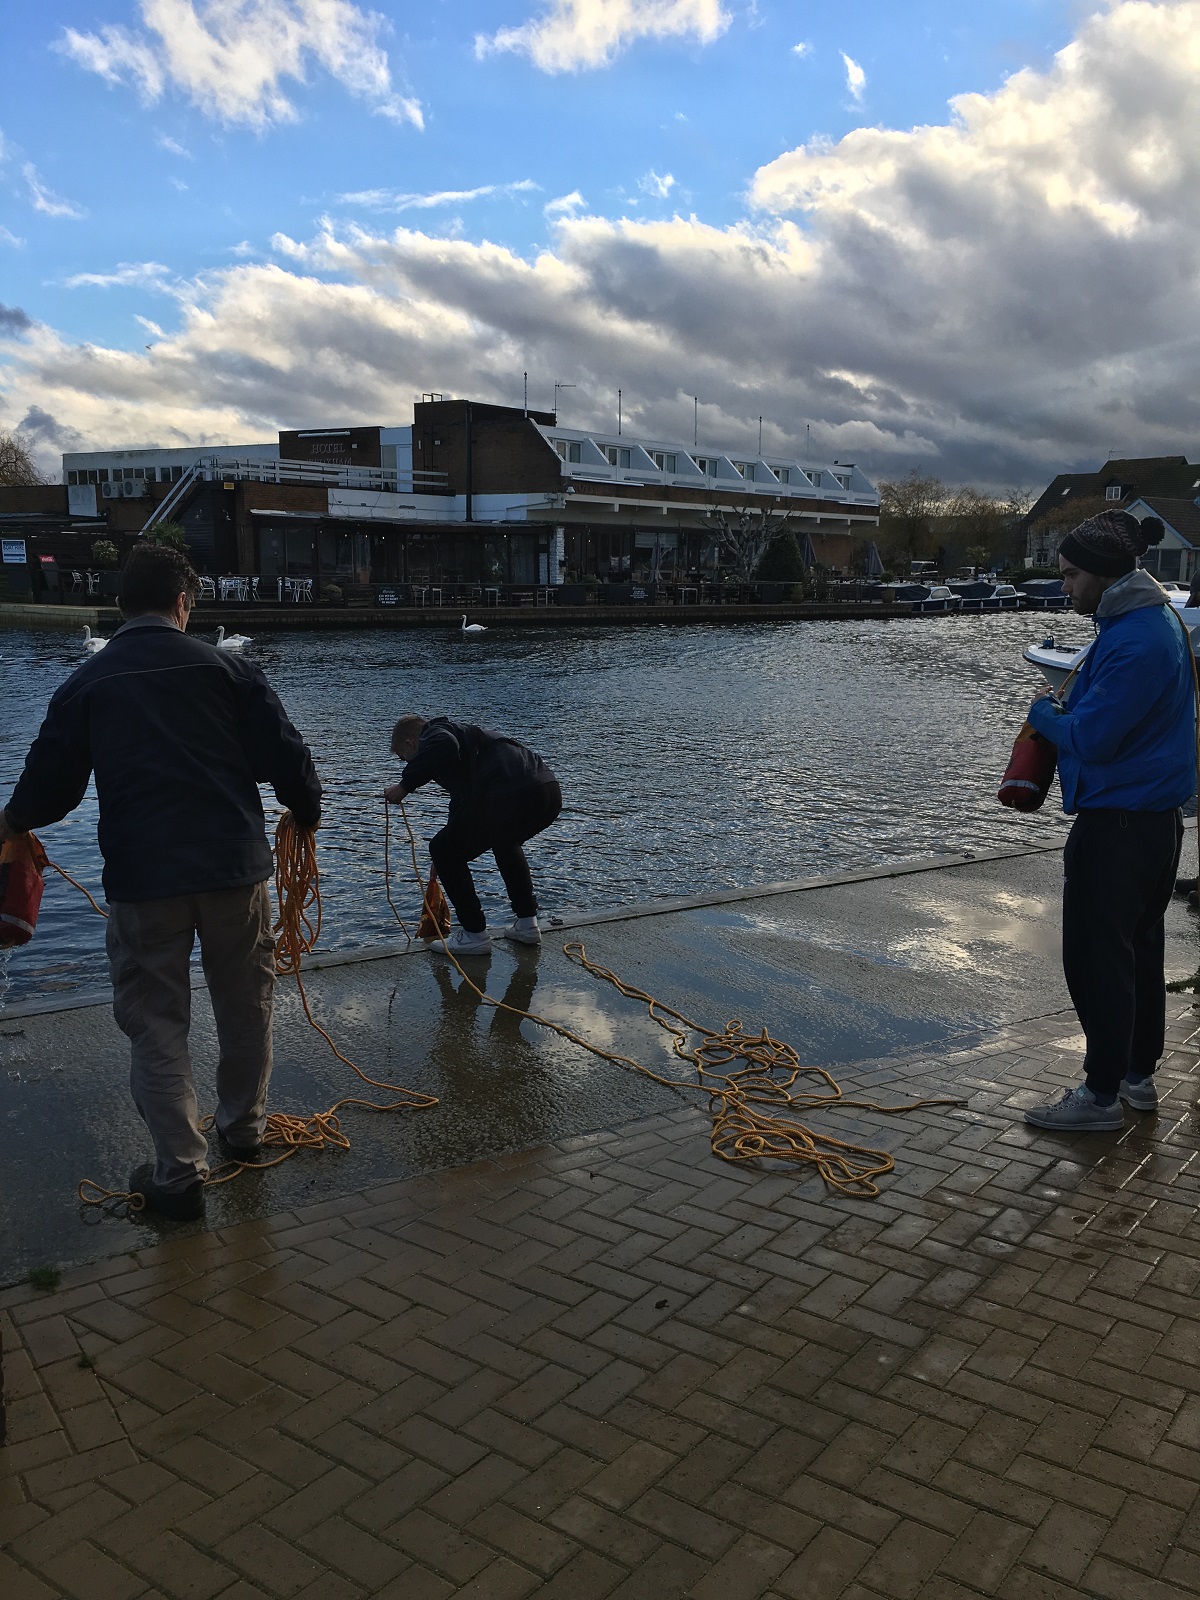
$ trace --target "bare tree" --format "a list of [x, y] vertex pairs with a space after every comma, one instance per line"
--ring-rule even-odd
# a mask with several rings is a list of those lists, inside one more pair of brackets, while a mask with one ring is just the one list
[[936, 476], [921, 473], [915, 466], [903, 479], [879, 482], [880, 504], [879, 540], [892, 556], [900, 555], [908, 558], [933, 556], [936, 552], [938, 541], [935, 521], [944, 514], [949, 497], [946, 487]]
[[773, 514], [759, 507], [744, 506], [728, 513], [720, 508], [713, 511], [713, 519], [721, 546], [730, 554], [739, 581], [749, 583], [753, 579], [755, 571], [767, 548], [789, 519], [791, 511]]
[[40, 485], [46, 481], [35, 465], [29, 448], [19, 436], [7, 433], [0, 433], [0, 486], [5, 487]]

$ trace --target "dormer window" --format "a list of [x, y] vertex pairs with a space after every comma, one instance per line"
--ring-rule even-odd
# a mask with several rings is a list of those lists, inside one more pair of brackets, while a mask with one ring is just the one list
[[677, 460], [676, 455], [652, 450], [651, 455], [655, 465], [658, 470], [671, 474], [675, 474]]
[[1122, 487], [1119, 485], [1109, 485], [1106, 489], [1106, 499], [1110, 501], [1119, 501], [1122, 497]]
[[712, 472], [713, 464], [710, 459], [697, 456], [693, 458], [698, 471], [706, 475]]
[[790, 483], [790, 469], [785, 467], [777, 467], [773, 469], [778, 481], [782, 484], [786, 484]]
[[629, 468], [631, 464], [631, 455], [628, 449], [613, 447], [608, 447], [607, 454], [610, 466], [617, 468]]

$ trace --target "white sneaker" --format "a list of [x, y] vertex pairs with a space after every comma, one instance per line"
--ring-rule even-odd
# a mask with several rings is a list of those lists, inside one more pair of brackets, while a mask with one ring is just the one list
[[1101, 1106], [1084, 1083], [1074, 1089], [1065, 1091], [1060, 1102], [1028, 1108], [1024, 1113], [1024, 1120], [1034, 1126], [1059, 1131], [1107, 1131], [1120, 1130], [1124, 1124], [1123, 1108], [1119, 1097], [1111, 1106]]
[[503, 930], [503, 937], [512, 941], [531, 946], [540, 945], [542, 936], [536, 915], [528, 917], [519, 917]]
[[[471, 932], [460, 927], [455, 930], [446, 942], [445, 948], [454, 957], [489, 954], [492, 949], [491, 937], [486, 930], [480, 932]], [[443, 948], [439, 941], [432, 946], [436, 951]]]

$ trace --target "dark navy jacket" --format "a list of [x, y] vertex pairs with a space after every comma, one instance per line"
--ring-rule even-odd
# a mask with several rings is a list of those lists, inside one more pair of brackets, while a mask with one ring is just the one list
[[540, 756], [520, 742], [469, 724], [457, 724], [442, 716], [427, 721], [419, 740], [416, 756], [402, 769], [403, 788], [412, 791], [433, 780], [450, 795], [450, 818], [456, 819], [465, 812], [483, 813], [523, 792], [555, 781], [555, 776]]
[[109, 901], [137, 901], [252, 885], [271, 876], [273, 865], [257, 783], [267, 783], [302, 826], [315, 826], [320, 816], [321, 788], [310, 753], [260, 670], [250, 661], [189, 636], [156, 615], [130, 620], [55, 692], [5, 814], [17, 830], [38, 829], [60, 820], [79, 804], [94, 770], [100, 810], [98, 837], [104, 861], [103, 888]]

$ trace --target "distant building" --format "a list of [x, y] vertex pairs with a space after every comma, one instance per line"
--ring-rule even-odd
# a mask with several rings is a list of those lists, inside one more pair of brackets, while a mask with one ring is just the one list
[[807, 533], [816, 558], [835, 568], [850, 568], [878, 526], [879, 496], [872, 482], [852, 463], [816, 462], [561, 427], [553, 414], [436, 397], [416, 404], [411, 427], [322, 428], [281, 432], [275, 444], [65, 453], [62, 460], [68, 516], [125, 537], [164, 517], [181, 523], [199, 571], [304, 579], [347, 586], [456, 583], [543, 586], [598, 579], [636, 582], [640, 576], [716, 575], [718, 518], [748, 512], [786, 520], [802, 545]]
[[[1024, 520], [1026, 531], [1026, 566], [1053, 566], [1057, 558], [1058, 544], [1071, 525], [1069, 520], [1054, 519], [1053, 527], [1037, 524], [1074, 501], [1103, 501], [1106, 506], [1127, 510], [1140, 518], [1150, 514], [1149, 501], [1168, 503], [1177, 508], [1176, 515], [1186, 520], [1179, 506], [1194, 506], [1200, 498], [1200, 464], [1189, 463], [1184, 455], [1110, 460], [1094, 473], [1059, 474], [1041, 495]], [[1170, 537], [1158, 558], [1151, 551], [1146, 562], [1147, 570], [1158, 570], [1162, 577], [1179, 577], [1185, 565], [1185, 545]], [[1173, 525], [1161, 511], [1152, 514], [1161, 516], [1170, 533]], [[1170, 572], [1172, 564], [1178, 565], [1181, 572]], [[1186, 577], [1194, 570], [1194, 555]], [[1167, 566], [1155, 565], [1163, 557]]]

